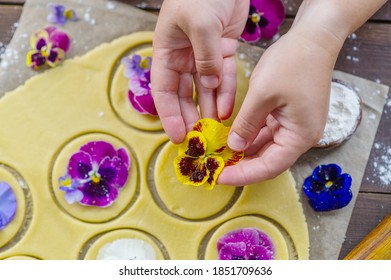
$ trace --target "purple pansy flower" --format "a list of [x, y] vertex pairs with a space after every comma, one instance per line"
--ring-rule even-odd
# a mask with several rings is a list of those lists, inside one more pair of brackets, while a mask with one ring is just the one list
[[5, 182], [0, 182], [0, 230], [4, 229], [14, 218], [16, 213], [17, 205], [17, 201], [14, 192], [9, 184]]
[[32, 49], [27, 53], [26, 60], [26, 65], [36, 70], [37, 70], [46, 65], [53, 67], [57, 65], [65, 58], [65, 54], [69, 51], [71, 42], [69, 37], [65, 32], [60, 30], [53, 26], [49, 26], [31, 35], [30, 44]]
[[59, 4], [49, 3], [48, 6], [49, 11], [50, 9], [50, 14], [48, 15], [47, 20], [51, 23], [61, 25], [61, 26], [65, 24], [68, 20], [75, 21], [78, 19], [76, 12], [72, 9], [66, 9], [65, 6]]
[[128, 96], [129, 100], [132, 105], [139, 113], [144, 114], [148, 114], [154, 116], [158, 115], [154, 102], [151, 91], [151, 80], [150, 75], [151, 61], [152, 61], [151, 57], [142, 58], [140, 55], [135, 54], [131, 57], [126, 57], [122, 59], [122, 63], [125, 68], [124, 72], [124, 76], [129, 79], [129, 87]]
[[78, 152], [72, 155], [69, 161], [67, 169], [67, 174], [59, 178], [60, 190], [65, 191], [65, 198], [69, 204], [77, 202], [83, 205], [105, 207], [110, 206], [116, 199], [120, 190], [127, 182], [130, 165], [130, 159], [128, 154], [125, 149], [121, 148], [117, 150], [109, 143], [102, 141], [90, 142], [82, 146]]
[[352, 179], [350, 175], [345, 173], [343, 175], [341, 167], [336, 164], [329, 164], [327, 165], [320, 165], [315, 168], [312, 175], [306, 178], [303, 185], [303, 190], [307, 197], [312, 208], [316, 211], [328, 211], [342, 208], [349, 204], [352, 198], [352, 193], [350, 188], [352, 183]]
[[250, 3], [249, 15], [246, 23], [245, 28], [241, 36], [242, 40], [249, 43], [252, 42], [257, 42], [261, 38], [270, 39], [278, 33], [280, 25], [281, 25], [285, 17], [285, 8], [281, 0], [251, 0]]
[[274, 246], [271, 240], [268, 235], [261, 231], [255, 228], [244, 228], [229, 232], [224, 235], [218, 240], [217, 244], [218, 256], [220, 260], [274, 260]]

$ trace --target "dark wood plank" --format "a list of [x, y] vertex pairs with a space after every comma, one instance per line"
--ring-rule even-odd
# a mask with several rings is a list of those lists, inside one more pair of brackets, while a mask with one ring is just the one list
[[[379, 21], [391, 21], [391, 3], [389, 0], [383, 7], [372, 16], [370, 20]], [[292, 17], [296, 15], [299, 8], [303, 0], [283, 0], [284, 4], [286, 8], [286, 13], [287, 15]]]
[[25, 2], [25, 0], [0, 0], [0, 4], [14, 4], [23, 5]]
[[4, 45], [8, 44], [11, 39], [16, 27], [15, 24], [19, 19], [22, 11], [22, 6], [0, 5], [0, 40]]
[[[336, 64], [336, 69], [360, 76], [373, 81], [379, 81], [387, 85], [391, 86], [391, 70], [389, 66], [391, 63], [391, 24], [381, 23], [366, 23], [349, 37], [345, 42]], [[281, 35], [289, 31], [293, 21], [293, 19], [287, 18], [282, 25], [280, 31]], [[270, 40], [268, 41], [263, 40], [255, 45], [266, 48], [274, 42]]]
[[391, 195], [379, 194], [364, 193], [360, 193], [357, 198], [355, 206], [348, 228], [346, 235], [346, 239], [342, 247], [340, 254], [340, 259], [344, 258], [352, 249], [358, 245], [360, 241], [372, 231], [391, 211]]

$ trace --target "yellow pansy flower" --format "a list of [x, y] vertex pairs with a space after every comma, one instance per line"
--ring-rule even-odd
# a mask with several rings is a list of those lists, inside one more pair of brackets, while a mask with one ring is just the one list
[[178, 155], [174, 160], [174, 166], [176, 175], [179, 181], [185, 184], [196, 186], [204, 185], [205, 189], [213, 189], [215, 185], [219, 175], [225, 166], [233, 165], [239, 162], [244, 156], [244, 152], [237, 152], [230, 149], [227, 144], [227, 140], [230, 127], [225, 126], [216, 120], [206, 118], [200, 120], [194, 125], [193, 130], [187, 134], [184, 142], [179, 145], [178, 151]]

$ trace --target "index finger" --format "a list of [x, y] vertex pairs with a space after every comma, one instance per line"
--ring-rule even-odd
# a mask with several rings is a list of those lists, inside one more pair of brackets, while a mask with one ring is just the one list
[[165, 64], [164, 58], [160, 56], [159, 52], [155, 51], [153, 61], [151, 68], [151, 88], [154, 101], [158, 114], [164, 129], [171, 141], [175, 143], [179, 143], [183, 141], [186, 133], [186, 128], [184, 120], [182, 116], [178, 93], [179, 84], [180, 80], [179, 73], [166, 67]]

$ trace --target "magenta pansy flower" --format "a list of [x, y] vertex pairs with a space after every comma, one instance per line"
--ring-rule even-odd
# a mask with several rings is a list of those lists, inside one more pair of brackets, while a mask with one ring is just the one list
[[15, 194], [11, 187], [8, 183], [4, 182], [0, 182], [0, 230], [3, 230], [14, 218], [16, 213], [17, 207], [17, 202]]
[[77, 21], [78, 19], [76, 12], [72, 9], [68, 9], [64, 6], [59, 4], [49, 3], [48, 8], [50, 11], [49, 16], [48, 14], [47, 20], [51, 23], [61, 25], [61, 26], [65, 24], [68, 20], [73, 21]]
[[224, 235], [219, 239], [217, 243], [218, 257], [221, 260], [274, 260], [274, 246], [269, 236], [263, 232], [255, 228], [244, 228], [229, 232]]
[[27, 53], [26, 60], [26, 65], [32, 69], [37, 70], [46, 65], [53, 67], [57, 65], [65, 58], [65, 54], [69, 51], [71, 42], [69, 36], [63, 31], [53, 26], [49, 26], [32, 34], [30, 38], [30, 42], [31, 50]]
[[77, 202], [83, 205], [91, 206], [106, 207], [110, 206], [117, 198], [120, 190], [123, 188], [127, 181], [131, 162], [128, 154], [124, 148], [116, 150], [111, 144], [103, 141], [94, 141], [83, 145], [78, 152], [72, 155], [69, 161], [67, 169], [67, 174], [59, 178], [60, 190], [64, 191], [66, 201], [70, 204]]
[[131, 57], [126, 57], [122, 59], [122, 63], [125, 68], [124, 72], [124, 76], [129, 79], [129, 86], [128, 97], [131, 104], [138, 112], [142, 114], [146, 114], [154, 116], [158, 115], [154, 102], [152, 95], [151, 88], [151, 82], [150, 73], [152, 58], [150, 57], [143, 58], [139, 55], [135, 54]]
[[251, 0], [248, 18], [246, 23], [245, 28], [241, 36], [242, 40], [249, 43], [256, 42], [262, 38], [266, 39], [270, 39], [278, 33], [280, 25], [281, 25], [285, 17], [285, 8], [281, 0]]

